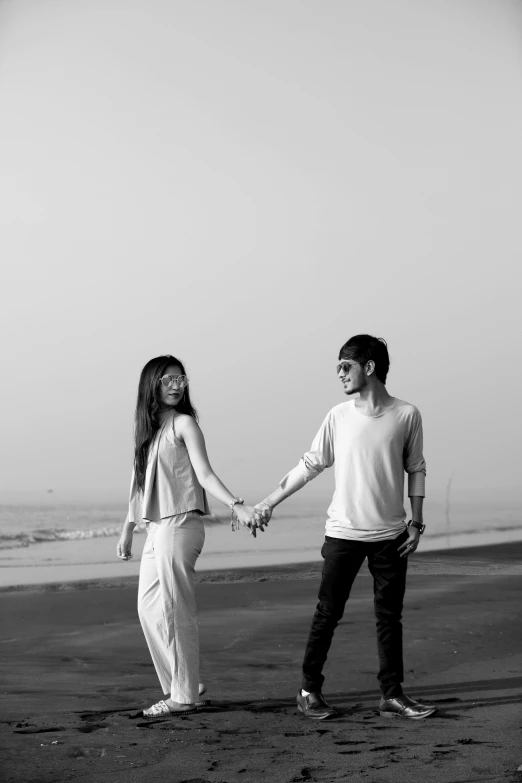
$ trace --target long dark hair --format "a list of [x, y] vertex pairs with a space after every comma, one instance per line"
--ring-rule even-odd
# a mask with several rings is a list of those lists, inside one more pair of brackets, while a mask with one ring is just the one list
[[[137, 487], [142, 492], [144, 488], [149, 449], [160, 426], [160, 396], [159, 382], [169, 366], [176, 365], [180, 367], [182, 374], [187, 375], [183, 363], [175, 357], [170, 355], [164, 355], [150, 360], [144, 367], [140, 376], [135, 414], [135, 441], [134, 464]], [[176, 406], [176, 411], [190, 415], [197, 421], [198, 417], [197, 412], [190, 400], [189, 386], [186, 386], [181, 400]]]

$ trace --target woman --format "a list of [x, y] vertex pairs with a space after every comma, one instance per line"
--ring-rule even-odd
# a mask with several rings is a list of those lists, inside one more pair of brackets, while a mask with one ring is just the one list
[[232, 509], [241, 524], [249, 528], [255, 515], [251, 507], [243, 505], [243, 500], [232, 495], [213, 471], [209, 463], [203, 435], [197, 423], [197, 414], [191, 402], [188, 381], [183, 363], [171, 355], [151, 359], [142, 370], [139, 383], [135, 420], [135, 453], [128, 514], [117, 547], [117, 556], [125, 561], [131, 558], [134, 524], [146, 519], [148, 533], [141, 560], [138, 596], [138, 611], [144, 633], [165, 698], [142, 713], [147, 717], [196, 712], [199, 686], [199, 643], [194, 584], [195, 563], [202, 549], [205, 537], [203, 516], [210, 513], [205, 491]]

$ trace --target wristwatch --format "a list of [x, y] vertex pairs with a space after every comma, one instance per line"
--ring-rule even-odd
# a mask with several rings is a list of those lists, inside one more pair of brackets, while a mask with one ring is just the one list
[[424, 533], [425, 528], [425, 524], [411, 520], [407, 522], [407, 527], [413, 527], [419, 530], [420, 534]]

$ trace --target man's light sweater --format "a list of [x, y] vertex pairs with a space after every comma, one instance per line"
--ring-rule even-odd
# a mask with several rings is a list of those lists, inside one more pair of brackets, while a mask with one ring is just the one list
[[406, 513], [404, 507], [404, 472], [408, 473], [408, 495], [424, 497], [426, 466], [423, 454], [422, 419], [416, 407], [395, 397], [391, 406], [378, 416], [368, 417], [356, 409], [354, 398], [335, 407], [327, 415], [308, 452], [303, 456], [298, 465], [279, 483], [284, 491], [299, 489], [325, 469], [335, 464], [335, 489], [326, 524], [326, 534], [331, 537], [367, 541], [374, 541], [395, 538], [405, 529]]

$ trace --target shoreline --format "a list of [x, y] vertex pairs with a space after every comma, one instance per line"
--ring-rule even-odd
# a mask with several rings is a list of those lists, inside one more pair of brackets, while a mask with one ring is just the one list
[[[0, 590], [40, 588], [46, 584], [51, 585], [82, 582], [126, 582], [138, 577], [141, 555], [146, 536], [141, 532], [135, 535], [132, 560], [124, 562], [116, 557], [117, 535], [95, 535], [84, 538], [60, 538], [38, 542], [23, 547], [7, 546], [0, 550]], [[258, 534], [254, 540], [244, 529], [231, 536], [224, 521], [218, 524], [214, 521], [205, 523], [205, 544], [197, 563], [198, 571], [206, 580], [223, 581], [225, 572], [271, 570], [277, 571], [286, 566], [310, 567], [321, 562], [320, 552], [324, 537], [324, 525], [318, 521], [317, 508], [307, 503], [300, 517], [298, 513], [300, 507], [292, 508], [289, 516], [283, 517], [264, 534]], [[479, 515], [473, 528], [469, 519], [453, 532], [444, 529], [437, 515], [421, 540], [420, 550], [414, 558], [437, 552], [443, 553], [478, 546], [485, 547], [522, 541], [522, 526], [518, 512], [499, 516]], [[82, 511], [84, 523], [89, 516]], [[211, 578], [208, 572], [220, 572]]]
[[[482, 575], [522, 575], [522, 544], [522, 540], [445, 549], [421, 550], [411, 557], [408, 566], [408, 574], [469, 576]], [[253, 582], [319, 579], [323, 562], [319, 559], [269, 564], [233, 565], [197, 570], [196, 584], [213, 583]], [[96, 575], [84, 578], [80, 577], [39, 582], [30, 582], [0, 585], [0, 595], [31, 592], [35, 593], [76, 591], [137, 586], [139, 573], [115, 574], [105, 574], [91, 564], [88, 569], [99, 571]], [[369, 575], [367, 569], [363, 566], [360, 575]], [[134, 561], [134, 567], [139, 566], [139, 561]]]

